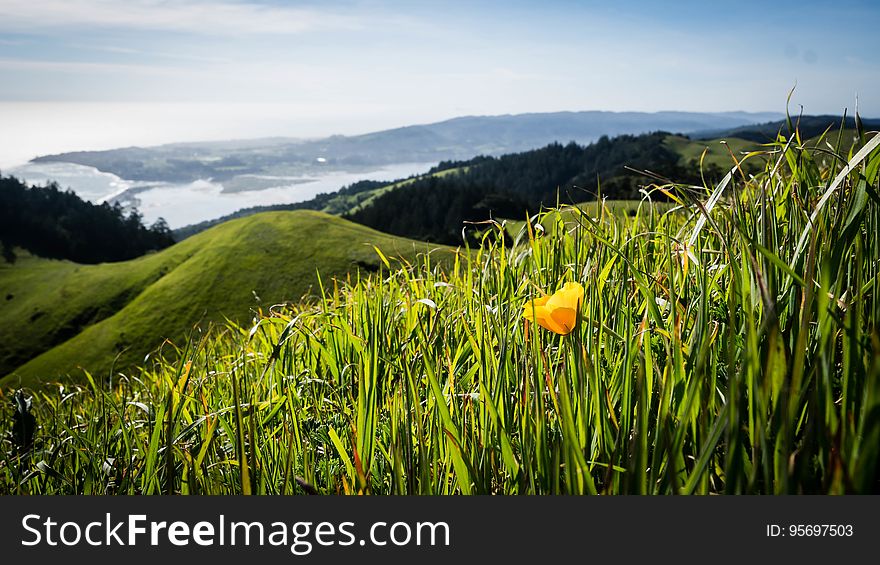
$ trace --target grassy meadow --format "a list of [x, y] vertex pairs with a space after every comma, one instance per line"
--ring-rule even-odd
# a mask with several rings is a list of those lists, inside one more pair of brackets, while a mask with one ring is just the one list
[[[512, 248], [492, 243], [442, 258], [434, 251], [407, 257], [380, 243], [372, 252], [379, 270], [359, 278], [322, 276], [314, 297], [265, 311], [253, 324], [222, 323], [163, 347], [173, 355], [154, 354], [138, 370], [93, 372], [81, 383], [27, 383], [34, 422], [16, 412], [9, 381], [0, 401], [0, 492], [30, 494], [222, 494], [563, 494], [868, 493], [880, 491], [880, 334], [877, 329], [880, 258], [879, 136], [842, 149], [833, 137], [808, 145], [796, 137], [756, 148], [724, 166], [732, 171], [716, 187], [652, 186], [642, 201], [626, 207], [597, 205], [546, 211], [518, 227]], [[575, 330], [561, 336], [523, 320], [528, 301], [561, 288], [565, 282], [579, 282], [585, 290]], [[261, 268], [281, 269], [293, 248], [252, 249], [271, 258]], [[224, 259], [224, 271], [248, 268], [244, 254]], [[164, 319], [154, 316], [148, 324], [160, 330]], [[173, 300], [188, 303], [185, 288]], [[76, 350], [87, 356], [87, 339]], [[661, 195], [674, 203], [657, 205]]]
[[[315, 290], [318, 268], [327, 276], [353, 276], [378, 270], [380, 261], [372, 245], [411, 259], [437, 247], [385, 234], [314, 211], [270, 212], [226, 222], [164, 250], [125, 262], [85, 265], [24, 255], [14, 263], [0, 263], [0, 287], [5, 292], [3, 319], [8, 322], [0, 326], [0, 384], [7, 386], [35, 386], [46, 380], [85, 381], [78, 367], [94, 373], [107, 374], [115, 367], [126, 368], [139, 363], [166, 339], [181, 343], [194, 326], [230, 320], [243, 324], [276, 304], [297, 301]], [[313, 244], [320, 237], [321, 245]]]

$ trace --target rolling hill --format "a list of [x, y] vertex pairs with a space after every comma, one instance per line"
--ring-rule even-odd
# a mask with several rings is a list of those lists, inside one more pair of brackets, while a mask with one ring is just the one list
[[[702, 166], [707, 183], [719, 181], [734, 161], [719, 140], [705, 142], [663, 132], [635, 136], [603, 137], [588, 146], [552, 144], [540, 149], [497, 157], [482, 158], [451, 164], [458, 167], [448, 174], [419, 177], [381, 191], [356, 208], [344, 213], [343, 217], [387, 233], [446, 244], [461, 243], [463, 225], [495, 218], [520, 219], [558, 203], [575, 204], [602, 197], [614, 200], [640, 200], [644, 186], [658, 182], [658, 177], [685, 184], [702, 184], [699, 159], [704, 149], [708, 149], [708, 156]], [[731, 138], [726, 143], [734, 154], [756, 144]], [[481, 234], [468, 232], [472, 244], [476, 244]], [[658, 193], [655, 198], [665, 198]]]
[[[663, 132], [635, 136], [604, 137], [589, 146], [552, 144], [537, 150], [458, 163], [455, 171], [443, 176], [424, 176], [378, 191], [359, 206], [342, 215], [346, 218], [389, 234], [446, 244], [461, 243], [463, 226], [496, 218], [521, 219], [544, 208], [593, 200], [598, 197], [616, 200], [640, 200], [644, 189], [653, 184], [675, 183], [693, 186], [714, 186], [737, 162], [743, 174], [753, 174], [763, 167], [764, 157], [758, 156], [740, 163], [746, 153], [764, 150], [758, 142], [731, 137], [709, 140], [696, 140]], [[842, 130], [820, 142], [845, 153], [859, 141], [854, 139], [852, 130]], [[481, 237], [479, 231], [470, 230], [465, 234], [475, 246]], [[814, 137], [801, 139], [806, 146], [815, 147], [821, 140]], [[825, 153], [817, 152], [821, 164], [832, 159]], [[665, 199], [663, 193], [654, 193], [654, 199]]]
[[319, 271], [324, 280], [352, 273], [377, 270], [381, 261], [372, 246], [376, 246], [387, 255], [411, 259], [418, 254], [436, 250], [445, 255], [449, 252], [426, 244], [382, 234], [365, 227], [315, 211], [264, 213], [226, 222], [164, 250], [126, 262], [90, 265], [25, 256], [14, 264], [0, 263], [0, 287], [3, 291], [0, 331], [0, 373], [3, 385], [34, 385], [49, 379], [75, 378], [79, 366], [99, 375], [114, 367], [124, 367], [139, 363], [166, 338], [180, 344], [194, 325], [229, 319], [247, 324], [256, 308], [267, 309], [278, 302], [295, 301], [316, 291]]

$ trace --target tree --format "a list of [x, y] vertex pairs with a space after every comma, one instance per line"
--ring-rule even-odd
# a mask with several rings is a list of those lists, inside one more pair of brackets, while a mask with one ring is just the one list
[[141, 214], [134, 210], [126, 216], [120, 204], [94, 204], [82, 200], [71, 191], [62, 190], [57, 184], [30, 187], [14, 177], [0, 177], [0, 241], [3, 247], [3, 255], [6, 261], [14, 260], [13, 247], [20, 247], [40, 256], [70, 260], [83, 263], [92, 263], [130, 259], [150, 251], [165, 248], [174, 242], [165, 220], [158, 221], [148, 228], [144, 226]]

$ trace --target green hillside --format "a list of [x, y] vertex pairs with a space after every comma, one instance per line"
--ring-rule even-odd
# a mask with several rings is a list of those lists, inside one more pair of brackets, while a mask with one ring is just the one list
[[[774, 141], [779, 134], [788, 137], [794, 131], [790, 128], [787, 120], [777, 120], [761, 124], [746, 125], [724, 130], [716, 130], [704, 131], [700, 137], [707, 139], [722, 137], [734, 137], [758, 143], [765, 143]], [[829, 115], [804, 115], [802, 116], [791, 116], [791, 124], [799, 133], [802, 139], [807, 139], [819, 136], [825, 132], [835, 133], [841, 130], [856, 130], [856, 119], [851, 116], [845, 119], [841, 116]], [[880, 128], [880, 119], [860, 118], [861, 124], [865, 131], [875, 131]]]
[[251, 312], [317, 292], [318, 270], [324, 278], [378, 269], [381, 260], [373, 248], [374, 244], [386, 255], [410, 259], [437, 247], [391, 236], [319, 212], [297, 211], [264, 213], [224, 223], [165, 250], [127, 262], [86, 266], [69, 262], [28, 257], [0, 266], [0, 286], [4, 300], [0, 318], [0, 359], [4, 385], [29, 384], [77, 373], [80, 366], [95, 373], [139, 363], [166, 338], [179, 344], [195, 324], [229, 319], [247, 322]]
[[426, 178], [442, 178], [452, 174], [466, 173], [469, 167], [454, 167], [437, 171], [411, 178], [395, 181], [388, 184], [359, 194], [356, 200], [340, 198], [332, 200], [330, 205], [321, 210], [331, 214], [343, 215], [356, 212], [361, 209], [370, 205], [378, 198], [387, 193], [409, 185]]
[[[668, 136], [663, 141], [664, 145], [681, 156], [681, 162], [685, 164], [693, 163], [698, 164], [705, 149], [706, 155], [703, 161], [704, 171], [716, 167], [723, 171], [729, 170], [733, 165], [731, 153], [740, 160], [746, 152], [762, 150], [762, 143], [737, 137], [725, 136], [714, 139], [693, 139], [682, 136]], [[811, 149], [821, 149], [815, 153], [817, 162], [821, 166], [830, 166], [834, 159], [832, 154], [847, 155], [853, 147], [861, 144], [856, 130], [852, 128], [836, 129], [816, 135], [808, 135], [814, 132], [815, 128], [802, 134], [803, 147]], [[748, 165], [754, 170], [757, 165], [753, 162]]]
[[696, 140], [681, 136], [668, 136], [663, 140], [664, 145], [679, 154], [683, 163], [689, 163], [693, 161], [699, 163], [704, 149], [707, 155], [703, 161], [704, 168], [713, 165], [725, 170], [730, 169], [734, 164], [731, 156], [732, 152], [739, 160], [744, 152], [759, 149], [759, 144], [734, 137], [728, 137], [709, 140]]

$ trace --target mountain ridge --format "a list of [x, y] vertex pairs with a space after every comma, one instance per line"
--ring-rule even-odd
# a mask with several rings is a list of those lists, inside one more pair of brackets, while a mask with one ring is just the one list
[[208, 142], [189, 142], [148, 147], [134, 147], [97, 151], [68, 152], [37, 157], [32, 162], [69, 162], [93, 167], [129, 180], [141, 181], [188, 182], [207, 177], [219, 182], [254, 174], [288, 176], [302, 175], [329, 169], [352, 169], [406, 162], [436, 162], [453, 159], [467, 159], [479, 154], [494, 155], [537, 148], [556, 141], [587, 143], [604, 136], [646, 133], [659, 130], [682, 133], [747, 125], [783, 116], [772, 112], [732, 112], [712, 113], [668, 111], [660, 112], [614, 112], [589, 110], [483, 116], [461, 116], [438, 122], [411, 125], [354, 135], [335, 135], [318, 139], [270, 138]]

